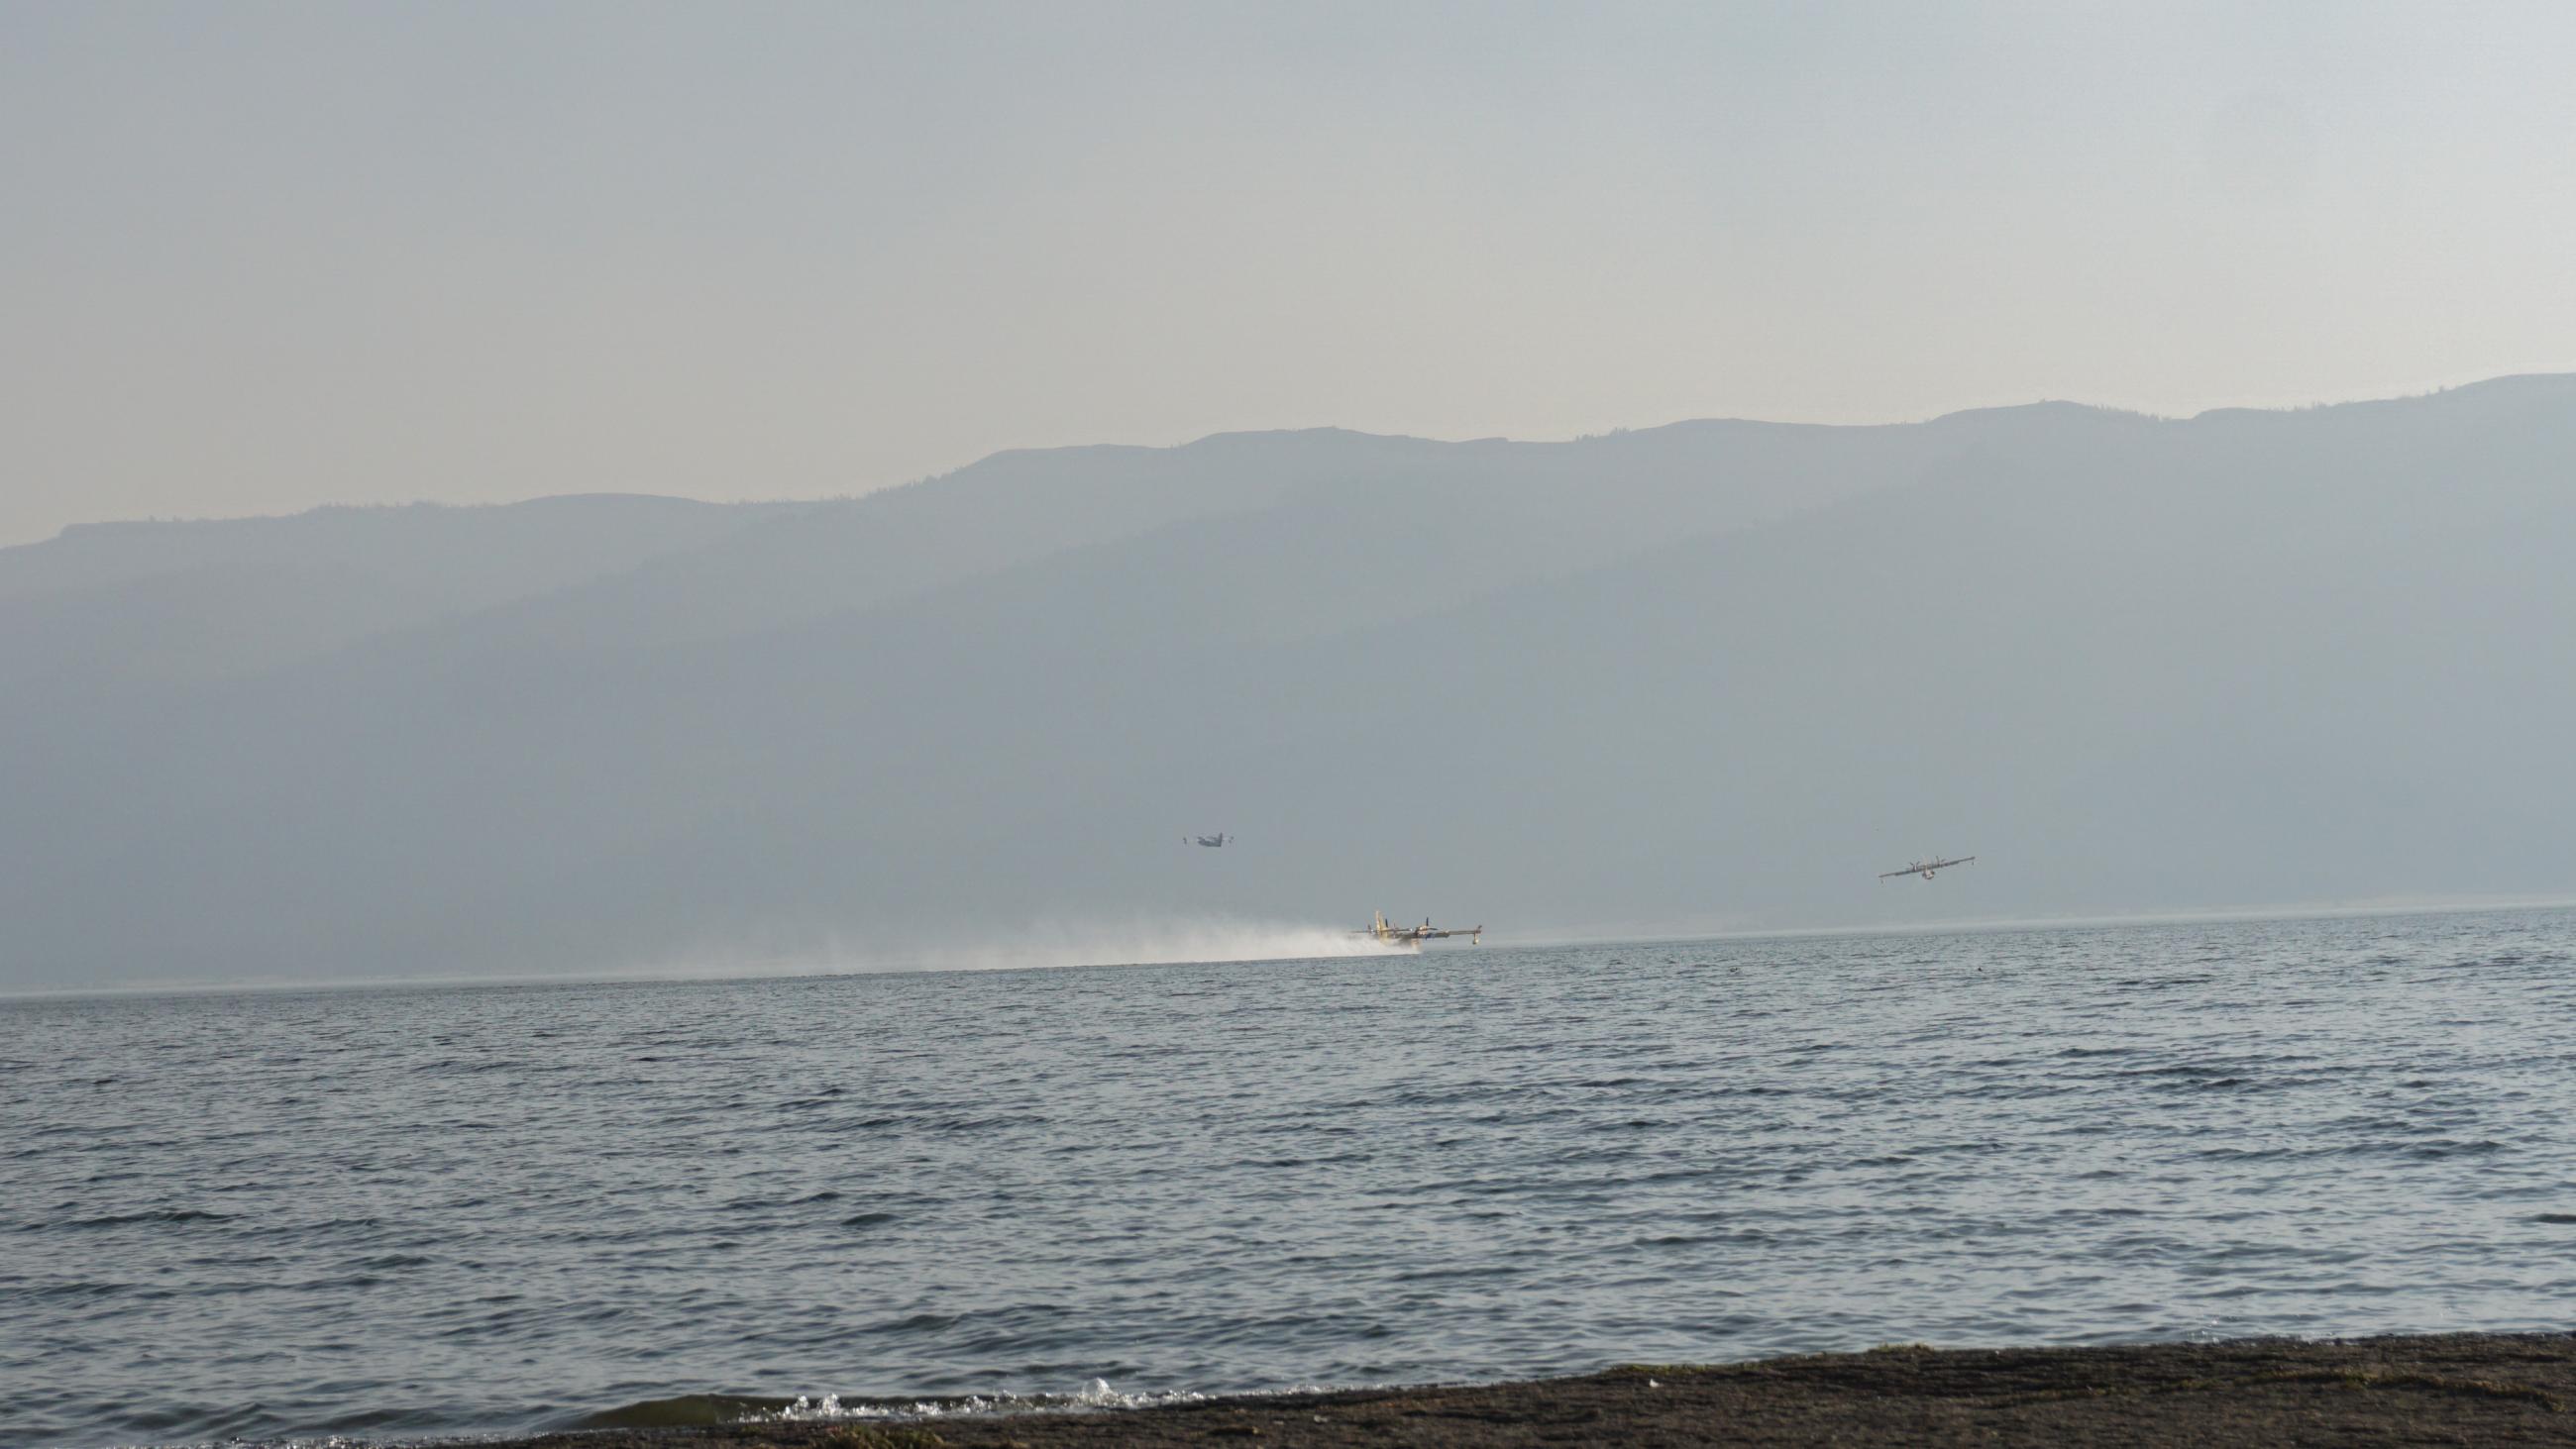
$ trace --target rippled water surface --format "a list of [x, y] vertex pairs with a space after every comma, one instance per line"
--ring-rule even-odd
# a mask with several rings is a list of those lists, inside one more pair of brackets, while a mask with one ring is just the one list
[[343, 1432], [378, 1437], [532, 1428], [618, 1404], [690, 1392], [895, 1394], [1071, 1390], [1096, 1377], [1130, 1391], [1499, 1377], [1917, 1340], [1958, 1344], [2569, 1325], [2576, 1285], [2576, 914], [2512, 913], [1430, 953], [1414, 958], [662, 984], [491, 987], [0, 1002], [0, 1442], [88, 1445]]

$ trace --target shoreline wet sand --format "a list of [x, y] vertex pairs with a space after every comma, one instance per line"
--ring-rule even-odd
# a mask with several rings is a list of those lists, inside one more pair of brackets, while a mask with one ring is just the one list
[[1582, 1376], [1487, 1385], [1390, 1388], [1220, 1398], [1135, 1409], [824, 1421], [758, 1421], [679, 1428], [604, 1427], [509, 1441], [496, 1449], [946, 1449], [1065, 1449], [1069, 1446], [1721, 1444], [1757, 1446], [1888, 1443], [2074, 1445], [2576, 1444], [2576, 1333], [2410, 1336], [2328, 1341], [2266, 1340], [2101, 1347], [1937, 1350], [1916, 1345], [1708, 1366], [1633, 1365]]

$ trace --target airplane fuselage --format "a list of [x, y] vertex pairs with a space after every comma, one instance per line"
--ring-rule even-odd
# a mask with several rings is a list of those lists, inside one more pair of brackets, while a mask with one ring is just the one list
[[1932, 880], [1938, 871], [1972, 862], [1976, 857], [1964, 857], [1911, 862], [1905, 869], [1881, 873], [1881, 880], [1916, 875], [1925, 880]]
[[1371, 927], [1353, 934], [1371, 937], [1376, 943], [1418, 951], [1423, 941], [1441, 939], [1462, 935], [1470, 937], [1472, 943], [1481, 945], [1482, 926], [1459, 929], [1435, 928], [1427, 918], [1419, 927], [1391, 925], [1381, 912], [1374, 915]]

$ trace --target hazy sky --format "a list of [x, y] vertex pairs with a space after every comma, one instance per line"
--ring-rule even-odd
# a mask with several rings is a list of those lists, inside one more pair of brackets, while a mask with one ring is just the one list
[[717, 498], [854, 492], [957, 466], [998, 448], [1325, 424], [1443, 436], [1553, 437], [1709, 414], [1859, 422], [2055, 396], [2162, 411], [2387, 394], [2514, 371], [2576, 369], [2576, 7], [2554, 4], [1386, 5], [47, 4], [0, 3], [0, 543], [96, 518], [284, 511], [324, 501], [483, 500], [620, 488]]

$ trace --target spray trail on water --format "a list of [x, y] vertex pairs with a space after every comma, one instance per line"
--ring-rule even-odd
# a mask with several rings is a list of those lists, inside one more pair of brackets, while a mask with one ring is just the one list
[[1217, 918], [1046, 922], [979, 931], [973, 938], [934, 941], [873, 939], [856, 933], [834, 932], [800, 942], [707, 943], [626, 974], [662, 977], [814, 974], [883, 971], [1002, 970], [1084, 966], [1242, 962], [1409, 954], [1359, 931], [1326, 925]]
[[1322, 925], [1228, 920], [1164, 921], [1122, 924], [1082, 923], [1040, 924], [991, 940], [932, 948], [918, 953], [920, 969], [1005, 969], [1062, 966], [1257, 961], [1405, 954], [1402, 950], [1348, 929]]

